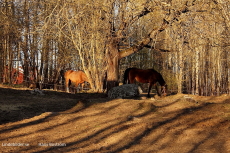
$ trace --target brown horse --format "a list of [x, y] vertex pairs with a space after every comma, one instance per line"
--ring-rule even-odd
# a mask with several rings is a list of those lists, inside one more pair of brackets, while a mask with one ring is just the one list
[[158, 95], [161, 96], [161, 95], [158, 90], [156, 84], [158, 81], [161, 86], [161, 94], [162, 92], [164, 96], [166, 96], [167, 88], [166, 82], [164, 80], [161, 74], [156, 71], [157, 70], [152, 69], [148, 69], [144, 70], [145, 69], [132, 68], [128, 68], [127, 70], [126, 68], [124, 75], [124, 79], [123, 84], [127, 84], [126, 83], [130, 84], [134, 83], [135, 80], [141, 83], [149, 83], [148, 93], [148, 97], [150, 97], [150, 92], [153, 84], [155, 86]]
[[65, 79], [66, 91], [69, 92], [69, 82], [70, 80], [72, 84], [72, 82], [75, 83], [76, 88], [79, 84], [82, 84], [82, 89], [84, 85], [85, 80], [87, 82], [89, 82], [87, 77], [85, 73], [82, 71], [77, 71], [70, 70], [66, 71], [64, 75]]

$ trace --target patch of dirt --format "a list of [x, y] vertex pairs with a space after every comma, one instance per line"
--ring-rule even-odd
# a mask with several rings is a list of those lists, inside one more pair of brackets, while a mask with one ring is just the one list
[[30, 90], [15, 89], [5, 88], [1, 85], [0, 90], [0, 124], [0, 144], [1, 142], [0, 152], [53, 152], [57, 153], [68, 152], [86, 153], [90, 152], [107, 153], [116, 152], [131, 153], [135, 152], [146, 153], [166, 153], [170, 152], [179, 153], [203, 153], [230, 152], [230, 96], [224, 95], [217, 97], [204, 97], [180, 94], [168, 96], [163, 98], [158, 97], [149, 99], [141, 97], [134, 99], [107, 99], [105, 94], [87, 93], [68, 94], [68, 93], [52, 91], [43, 91], [44, 95], [36, 94], [31, 94]]

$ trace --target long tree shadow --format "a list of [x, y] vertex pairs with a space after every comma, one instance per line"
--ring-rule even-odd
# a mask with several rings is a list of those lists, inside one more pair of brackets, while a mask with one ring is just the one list
[[[43, 91], [43, 95], [37, 94], [31, 94], [31, 90], [19, 90], [7, 88], [0, 88], [0, 104], [1, 102], [0, 111], [0, 125], [3, 124], [11, 122], [16, 122], [21, 120], [28, 119], [46, 112], [60, 112], [68, 110], [75, 107], [79, 102], [82, 102], [84, 106], [83, 107], [85, 108], [91, 105], [89, 99], [94, 98], [101, 98], [101, 102], [103, 102], [107, 101], [106, 96], [105, 94], [86, 93], [82, 93], [72, 94], [62, 92], [50, 91], [49, 90]], [[30, 124], [35, 124], [40, 121], [34, 121]], [[25, 127], [28, 124], [30, 123], [25, 123]]]
[[[205, 103], [198, 105], [195, 104], [190, 106], [161, 113], [162, 109], [164, 111], [180, 102], [181, 101], [177, 99], [159, 106], [155, 106], [153, 102], [136, 100], [132, 100], [132, 102], [128, 99], [109, 100], [105, 98], [97, 103], [94, 101], [89, 100], [84, 102], [78, 102], [79, 107], [76, 105], [67, 110], [52, 114], [47, 114], [47, 116], [32, 122], [32, 126], [39, 126], [40, 128], [29, 130], [25, 134], [12, 135], [9, 139], [21, 138], [22, 140], [32, 136], [35, 138], [32, 142], [47, 142], [52, 141], [65, 143], [65, 146], [46, 146], [48, 147], [34, 146], [20, 148], [20, 152], [105, 152], [122, 152], [126, 150], [128, 152], [156, 152], [160, 150], [162, 151], [170, 147], [173, 147], [173, 143], [180, 146], [187, 145], [187, 147], [181, 148], [181, 152], [194, 152], [202, 148], [204, 144], [208, 143], [210, 139], [216, 142], [219, 135], [218, 131], [223, 124], [228, 130], [229, 121], [220, 117], [221, 113], [213, 112], [213, 111], [217, 104]], [[9, 132], [12, 130], [20, 130], [31, 125], [28, 123], [21, 126], [19, 125], [10, 127], [10, 131], [6, 129], [2, 132]], [[215, 147], [224, 152], [226, 151], [225, 145], [217, 146]], [[55, 132], [53, 131], [60, 131], [59, 135], [51, 139]], [[182, 142], [178, 141], [183, 137], [188, 137]], [[208, 127], [212, 132], [205, 132]], [[225, 138], [222, 138], [220, 142], [224, 142]], [[190, 138], [186, 135], [192, 133]], [[226, 100], [223, 104], [228, 104]], [[194, 143], [189, 144], [190, 140]], [[208, 122], [213, 121], [212, 124]], [[175, 152], [180, 150], [174, 150]]]
[[[75, 145], [79, 145], [80, 143], [88, 141], [92, 141], [92, 139], [102, 134], [102, 133], [108, 133], [98, 138], [99, 139], [105, 139], [114, 134], [115, 133], [119, 133], [123, 131], [128, 129], [132, 125], [127, 125], [125, 124], [131, 121], [127, 118], [127, 119], [116, 123], [99, 130], [91, 135], [86, 136], [86, 137], [74, 142], [68, 143], [67, 148], [65, 148], [65, 151], [71, 151], [77, 149], [81, 146], [75, 147]], [[142, 132], [137, 135], [133, 137], [132, 141], [128, 141], [130, 142], [116, 149], [109, 149], [116, 146], [120, 146], [121, 145], [117, 145], [121, 142], [118, 142], [118, 144], [115, 144], [105, 147], [101, 147], [105, 150], [114, 150], [111, 152], [119, 152], [125, 149], [127, 149], [136, 144], [145, 136], [147, 135], [155, 129], [159, 128], [164, 125], [170, 123], [168, 122], [172, 122], [178, 118], [182, 115], [186, 114], [189, 111], [186, 109], [173, 118], [159, 122], [154, 126], [150, 128], [145, 128]], [[151, 114], [151, 111], [150, 113], [148, 108], [145, 113], [142, 113], [144, 114], [138, 117], [141, 117], [146, 116]], [[43, 150], [43, 152], [47, 152], [56, 150], [58, 148], [49, 148], [45, 150]], [[119, 126], [119, 128], [115, 128], [116, 130], [114, 131], [113, 129], [111, 132], [107, 132], [105, 131], [109, 131], [117, 126]], [[70, 136], [72, 137], [77, 137], [78, 134], [74, 135]], [[138, 110], [134, 110], [130, 115], [136, 112]], [[142, 105], [142, 103], [139, 104], [139, 109], [141, 109], [140, 105]], [[80, 147], [84, 147], [88, 145], [84, 145]], [[63, 147], [59, 147], [59, 151], [61, 148]], [[63, 142], [63, 140], [60, 141]], [[98, 149], [94, 150], [95, 151]]]
[[[190, 108], [186, 108], [179, 111], [173, 116], [165, 120], [163, 120], [159, 122], [154, 122], [154, 123], [150, 121], [150, 126], [152, 123], [152, 128], [151, 126], [146, 128], [140, 133], [139, 134], [133, 133], [135, 135], [132, 139], [132, 141], [126, 141], [127, 143], [121, 146], [120, 144], [123, 142], [119, 142], [116, 144], [110, 145], [106, 147], [102, 147], [105, 153], [106, 151], [113, 152], [121, 152], [128, 149], [134, 147], [132, 146], [138, 145], [142, 141], [144, 137], [147, 137], [151, 135], [151, 133], [152, 133], [158, 129], [165, 128], [163, 127], [168, 126], [165, 133], [166, 134], [170, 132], [171, 128], [174, 128], [174, 126], [183, 127], [181, 132], [180, 130], [179, 134], [177, 131], [170, 139], [172, 140], [167, 141], [169, 145], [172, 141], [178, 139], [181, 134], [186, 131], [191, 130], [196, 127], [196, 124], [205, 123], [210, 120], [215, 120], [219, 117], [214, 116], [210, 117], [208, 115], [206, 119], [205, 115], [204, 117], [200, 119], [196, 119], [191, 121], [189, 117], [193, 115], [193, 113], [197, 113], [203, 109], [207, 107], [214, 107], [215, 104], [208, 103], [203, 105], [195, 107]], [[218, 133], [216, 131], [205, 134], [206, 135], [202, 137], [195, 143], [193, 145], [189, 151], [187, 152], [193, 152], [198, 149], [203, 143], [207, 143], [208, 140], [217, 138], [216, 134], [212, 134], [214, 133]], [[183, 128], [184, 125], [179, 124], [175, 124], [175, 122], [185, 117], [189, 119], [187, 119], [188, 125], [184, 126]], [[161, 139], [163, 139], [164, 135], [160, 135], [152, 142], [157, 142]], [[220, 120], [213, 125], [211, 125], [215, 127], [218, 126], [224, 122]], [[160, 149], [164, 149], [168, 146], [167, 143], [165, 143], [161, 145]], [[218, 146], [217, 150], [220, 149], [224, 151], [223, 146]], [[70, 147], [69, 151], [73, 150], [78, 149], [78, 147], [72, 148]], [[99, 150], [95, 149], [91, 151], [94, 152], [92, 151], [97, 151]], [[146, 115], [150, 115], [150, 113], [146, 113]], [[207, 129], [203, 129], [200, 131], [204, 131]], [[118, 132], [118, 133], [122, 131], [123, 130], [119, 131]], [[140, 151], [144, 151], [146, 150], [142, 150]], [[171, 114], [175, 114], [175, 111], [174, 113]], [[78, 143], [77, 141], [76, 144]]]
[[[107, 128], [100, 130], [95, 133], [91, 136], [88, 136], [85, 138], [80, 139], [79, 141], [74, 143], [75, 145], [75, 143], [79, 143], [87, 140], [88, 139], [92, 138], [97, 135], [101, 133], [102, 133], [108, 129], [112, 128], [116, 124], [118, 123], [112, 124], [112, 125], [107, 127], [107, 125], [108, 121], [106, 121], [105, 120], [104, 125], [105, 123]], [[57, 126], [60, 126], [65, 125], [63, 124], [68, 124], [69, 122], [69, 120], [66, 121], [61, 124], [56, 124], [58, 125], [56, 126], [48, 126], [48, 127], [41, 130], [36, 131], [36, 133], [48, 131], [48, 130], [57, 128]], [[96, 116], [99, 116], [103, 114], [107, 114], [105, 113], [111, 110], [112, 109], [113, 109], [118, 106], [116, 103], [115, 105], [111, 105], [111, 107], [107, 107], [106, 110], [101, 111], [101, 113], [97, 113], [93, 114]], [[65, 142], [65, 139], [68, 139], [76, 136], [81, 133], [77, 133], [74, 135], [68, 136], [63, 139], [58, 140], [61, 142]], [[72, 118], [72, 122], [75, 122], [80, 119], [79, 117], [75, 116], [75, 118]], [[93, 115], [87, 115], [89, 116], [81, 116], [82, 120], [84, 120], [84, 118], [90, 117]], [[45, 151], [49, 151], [57, 149], [57, 147], [53, 148], [50, 148]], [[25, 134], [29, 135], [34, 133], [35, 132], [30, 132], [29, 134], [28, 132]], [[69, 115], [69, 113], [62, 113], [64, 114], [60, 113], [63, 115]], [[68, 143], [68, 146], [74, 145], [72, 143]], [[26, 149], [26, 150], [23, 151], [27, 151], [31, 149], [29, 148]], [[77, 112], [73, 112], [73, 114], [78, 114]], [[15, 138], [18, 136], [14, 136], [11, 138]], [[89, 130], [93, 130], [93, 128], [91, 129], [86, 129]], [[26, 136], [24, 135], [18, 135], [21, 136]], [[43, 152], [46, 150], [41, 151]], [[110, 121], [112, 121], [111, 119]], [[101, 124], [103, 124], [102, 122]], [[37, 141], [39, 141], [38, 139]]]

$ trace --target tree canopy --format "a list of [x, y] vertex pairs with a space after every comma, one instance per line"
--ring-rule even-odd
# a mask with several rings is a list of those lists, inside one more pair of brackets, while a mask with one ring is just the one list
[[[194, 1], [192, 0], [177, 0], [173, 1], [165, 0], [94, 0], [96, 1], [74, 0], [42, 0], [36, 1], [28, 0], [24, 1], [12, 0], [1, 0], [0, 15], [1, 20], [0, 27], [0, 70], [2, 82], [13, 82], [10, 71], [6, 72], [5, 64], [12, 68], [17, 68], [22, 65], [25, 74], [24, 81], [29, 82], [29, 77], [31, 69], [38, 71], [33, 71], [37, 82], [56, 82], [60, 71], [68, 68], [85, 71], [89, 78], [93, 91], [103, 91], [103, 85], [106, 80], [107, 84], [107, 90], [117, 85], [122, 76], [122, 72], [129, 67], [136, 66], [142, 68], [154, 68], [163, 74], [171, 89], [175, 89], [179, 92], [186, 92], [194, 94], [209, 95], [225, 93], [229, 93], [230, 86], [229, 57], [229, 29], [230, 25], [229, 18], [230, 2], [221, 0]], [[9, 74], [3, 77], [5, 73]]]

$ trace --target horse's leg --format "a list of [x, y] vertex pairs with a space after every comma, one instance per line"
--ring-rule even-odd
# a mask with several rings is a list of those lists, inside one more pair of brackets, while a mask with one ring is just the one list
[[150, 99], [150, 92], [152, 87], [152, 83], [150, 81], [149, 86], [147, 98], [148, 96]]
[[154, 85], [157, 92], [158, 96], [161, 96], [161, 94], [160, 94], [157, 86], [156, 83]]
[[84, 83], [79, 83], [77, 87], [76, 85], [77, 89], [77, 92], [83, 91]]
[[78, 92], [80, 91], [78, 87], [80, 83], [79, 82], [75, 82], [75, 89], [76, 93], [80, 93]]
[[84, 81], [81, 85], [81, 91], [83, 91], [85, 83]]
[[69, 93], [69, 79], [67, 77], [65, 80], [66, 92]]

